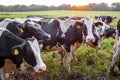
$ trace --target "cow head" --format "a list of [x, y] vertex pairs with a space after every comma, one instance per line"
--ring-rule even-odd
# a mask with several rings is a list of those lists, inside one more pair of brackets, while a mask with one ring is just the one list
[[105, 22], [106, 24], [110, 24], [116, 17], [110, 16], [106, 16]]
[[94, 30], [95, 26], [93, 20], [88, 17], [87, 16], [84, 20], [83, 25], [83, 33], [86, 38], [86, 43], [96, 42], [95, 41], [95, 39], [94, 34], [95, 34]]
[[46, 66], [43, 62], [40, 55], [41, 51], [40, 53], [40, 48], [38, 43], [36, 39], [34, 38], [29, 38], [27, 39], [21, 44], [13, 47], [12, 49], [12, 53], [14, 56], [21, 55], [28, 64], [34, 67], [35, 72], [38, 72], [39, 73], [46, 70]]
[[36, 39], [41, 40], [46, 40], [50, 39], [51, 35], [50, 37], [50, 34], [47, 33], [42, 30], [40, 25], [30, 20], [27, 20], [25, 21], [23, 27], [24, 25], [24, 29], [25, 33], [28, 33], [26, 34], [30, 36], [30, 37], [34, 36]]
[[95, 33], [99, 39], [106, 35], [106, 30], [110, 28], [110, 26], [105, 23], [101, 21], [96, 21], [95, 23], [94, 21], [95, 27]]

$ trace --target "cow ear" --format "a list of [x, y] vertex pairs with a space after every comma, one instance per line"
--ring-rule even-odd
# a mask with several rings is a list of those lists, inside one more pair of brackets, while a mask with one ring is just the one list
[[82, 25], [82, 23], [80, 22], [76, 22], [75, 27], [78, 29], [80, 29]]
[[98, 27], [102, 26], [104, 24], [101, 22], [95, 22], [95, 26]]
[[23, 33], [24, 32], [23, 27], [23, 26], [24, 25], [20, 24], [16, 27], [18, 27], [21, 33]]

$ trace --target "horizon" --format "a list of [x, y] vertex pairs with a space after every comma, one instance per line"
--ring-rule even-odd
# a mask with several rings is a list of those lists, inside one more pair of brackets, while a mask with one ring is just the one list
[[1, 0], [0, 1], [0, 5], [7, 5], [5, 6], [14, 5], [27, 5], [28, 6], [33, 4], [37, 5], [41, 5], [52, 6], [58, 6], [64, 4], [70, 4], [71, 6], [76, 5], [76, 6], [81, 5], [88, 5], [90, 3], [94, 3], [98, 4], [103, 2], [104, 3], [108, 3], [106, 4], [110, 5], [115, 2], [120, 2], [119, 0], [112, 0], [108, 1], [110, 0], [103, 1], [105, 0], [100, 0], [98, 3], [98, 0], [83, 0], [85, 1], [77, 0], [52, 0], [50, 3], [50, 0], [20, 0], [18, 3], [18, 0], [14, 0], [8, 1], [10, 0], [3, 0], [5, 1]]

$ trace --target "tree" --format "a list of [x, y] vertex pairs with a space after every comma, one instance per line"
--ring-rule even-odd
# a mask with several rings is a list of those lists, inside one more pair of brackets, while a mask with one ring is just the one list
[[115, 11], [120, 11], [120, 2], [115, 2], [117, 3], [112, 3], [113, 9]]

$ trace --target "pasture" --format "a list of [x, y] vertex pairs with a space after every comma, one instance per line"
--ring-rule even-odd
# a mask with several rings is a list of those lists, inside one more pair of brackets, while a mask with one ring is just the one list
[[[60, 56], [56, 50], [55, 54], [56, 52], [56, 57], [54, 58], [52, 58], [52, 52], [45, 52], [46, 56], [44, 56], [44, 53], [42, 57], [44, 62], [45, 62], [47, 66], [47, 70], [41, 74], [44, 78], [43, 80], [115, 80], [120, 79], [120, 76], [114, 77], [109, 75], [108, 70], [109, 65], [112, 57], [113, 51], [114, 39], [111, 38], [103, 40], [101, 44], [101, 48], [98, 52], [98, 54], [97, 55], [95, 49], [92, 48], [88, 46], [81, 46], [76, 52], [76, 53], [78, 60], [77, 62], [72, 62], [71, 66], [72, 68], [72, 72], [70, 73], [67, 72], [64, 66], [60, 66], [59, 62]], [[93, 18], [97, 15], [105, 15], [118, 17], [110, 24], [112, 27], [116, 27], [118, 19], [120, 19], [120, 12], [116, 12], [100, 11], [66, 11], [60, 10], [62, 11], [45, 11], [27, 12], [0, 12], [0, 18], [4, 18], [7, 17], [11, 18], [20, 17], [22, 18], [27, 16], [30, 15], [38, 15], [47, 17], [52, 18], [56, 18], [60, 16], [81, 16], [79, 17], [91, 16]], [[115, 70], [115, 72], [116, 70], [119, 74], [120, 72], [116, 67]]]

